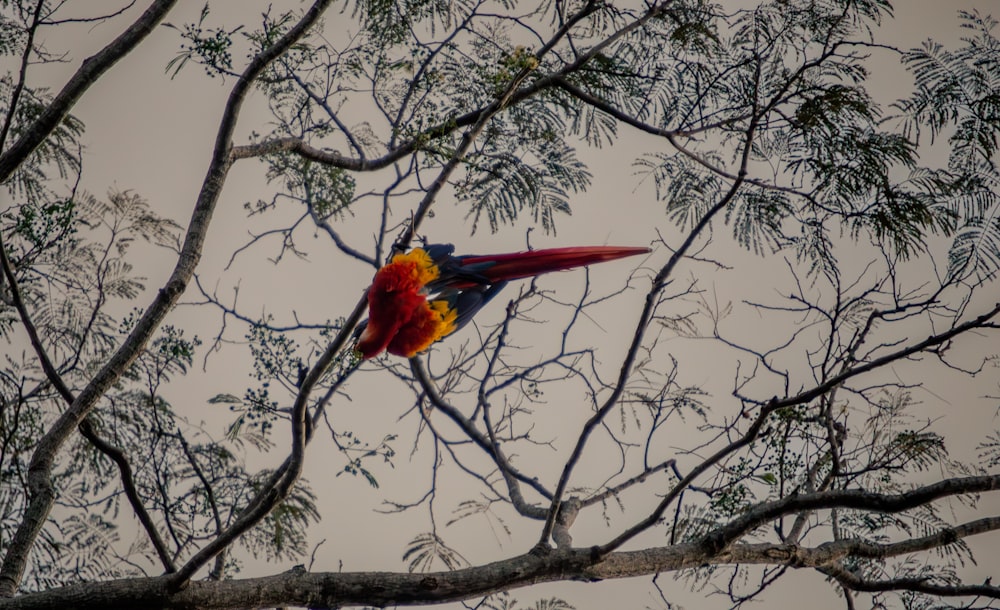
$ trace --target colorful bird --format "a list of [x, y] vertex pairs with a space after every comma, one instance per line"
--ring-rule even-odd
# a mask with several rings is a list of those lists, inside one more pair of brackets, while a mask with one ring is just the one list
[[397, 255], [377, 272], [368, 293], [369, 317], [362, 327], [355, 349], [366, 360], [384, 351], [404, 357], [410, 357], [425, 350], [433, 343], [461, 328], [511, 280], [608, 261], [650, 252], [649, 248], [605, 246], [557, 248], [504, 254], [453, 256], [454, 246], [450, 244], [434, 244]]

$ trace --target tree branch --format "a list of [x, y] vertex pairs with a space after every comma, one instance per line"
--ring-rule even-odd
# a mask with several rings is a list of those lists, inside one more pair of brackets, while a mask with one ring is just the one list
[[[232, 137], [243, 102], [258, 75], [309, 28], [329, 4], [329, 0], [318, 0], [306, 13], [302, 20], [272, 46], [255, 56], [234, 85], [226, 105], [217, 135], [211, 161], [194, 209], [176, 265], [169, 279], [123, 343], [79, 395], [70, 408], [65, 411], [40, 440], [32, 456], [28, 474], [28, 484], [31, 498], [23, 519], [14, 536], [0, 572], [0, 597], [13, 595], [22, 576], [30, 549], [41, 530], [55, 497], [50, 475], [58, 451], [74, 427], [79, 425], [108, 388], [117, 381], [144, 348], [164, 318], [185, 290], [200, 258], [208, 227], [232, 161]], [[130, 32], [152, 27], [174, 2], [164, 1], [152, 6]], [[189, 562], [187, 566], [175, 575], [175, 582], [182, 582], [191, 576], [190, 566], [200, 564]], [[86, 60], [77, 76], [83, 73], [95, 79], [99, 74], [89, 68], [96, 60]], [[103, 58], [109, 48], [119, 49], [114, 43], [96, 56]], [[132, 47], [119, 45], [123, 54]], [[54, 102], [49, 111], [60, 106]], [[0, 170], [4, 167], [0, 158]]]
[[34, 47], [34, 38], [39, 26], [41, 12], [45, 4], [45, 0], [38, 0], [32, 18], [32, 22], [28, 29], [27, 37], [19, 66], [18, 79], [9, 101], [6, 115], [3, 124], [0, 128], [0, 153], [4, 150], [9, 132], [14, 122], [19, 102], [26, 80], [27, 70]]
[[[84, 419], [78, 427], [83, 436], [97, 449], [115, 462], [119, 470], [124, 492], [136, 515], [147, 534], [165, 570], [171, 572], [175, 571], [175, 566], [155, 525], [138, 494], [131, 467], [123, 451], [101, 438], [96, 432], [88, 419]], [[8, 284], [11, 298], [41, 366], [48, 380], [67, 404], [72, 405], [76, 399], [49, 358], [21, 296], [20, 289], [0, 234], [0, 266]]]
[[[547, 499], [551, 498], [551, 492], [544, 487], [536, 478], [530, 478], [512, 466], [503, 455], [469, 420], [443, 398], [434, 386], [422, 364], [418, 356], [410, 359], [411, 370], [423, 389], [431, 404], [454, 421], [473, 442], [489, 455], [500, 470], [505, 479], [509, 478], [522, 482], [536, 490], [542, 497]], [[518, 511], [526, 510], [525, 516], [530, 516], [536, 518], [543, 518], [530, 508], [534, 508], [524, 500], [517, 485], [508, 485], [508, 490], [513, 502], [515, 498], [520, 498]]]
[[115, 463], [119, 470], [125, 494], [129, 501], [136, 515], [150, 539], [161, 563], [167, 573], [172, 573], [177, 569], [150, 515], [143, 505], [136, 487], [131, 466], [123, 451], [100, 437], [94, 429], [89, 417], [77, 427], [82, 435], [97, 449]]
[[[0, 159], [0, 183], [6, 182], [17, 168], [45, 138], [49, 136], [88, 88], [119, 60], [133, 50], [169, 12], [178, 0], [155, 0], [144, 13], [113, 41], [95, 55], [85, 60], [59, 93], [47, 106], [45, 110]], [[5, 571], [0, 573], [0, 595], [3, 595], [8, 586]]]
[[[292, 452], [283, 476], [275, 487], [263, 489], [234, 523], [197, 553], [171, 577], [171, 587], [178, 588], [185, 586], [194, 573], [230, 544], [240, 535], [259, 523], [276, 504], [286, 497], [300, 474], [306, 441], [306, 406], [311, 390], [346, 342], [348, 332], [342, 329], [338, 337], [329, 347], [303, 381], [293, 409], [292, 426]], [[286, 51], [317, 22], [332, 0], [316, 0], [296, 24], [270, 47], [257, 54], [246, 68], [230, 94], [216, 146], [213, 167], [218, 162], [218, 185], [214, 192], [212, 208], [233, 160], [231, 142], [233, 130], [244, 98], [258, 75], [273, 61]], [[193, 263], [187, 275], [188, 280], [195, 269]], [[199, 242], [205, 238], [203, 232], [199, 237]]]
[[[226, 610], [253, 607], [302, 606], [318, 609], [358, 606], [426, 605], [457, 601], [545, 582], [626, 578], [699, 567], [707, 563], [773, 565], [818, 569], [833, 576], [847, 588], [865, 591], [913, 590], [938, 595], [980, 595], [1000, 599], [1000, 587], [989, 585], [934, 585], [923, 579], [896, 579], [879, 582], [867, 581], [831, 566], [848, 555], [869, 556], [878, 549], [878, 557], [908, 553], [913, 549], [896, 545], [879, 545], [857, 540], [842, 540], [811, 548], [787, 544], [738, 544], [712, 555], [698, 542], [609, 554], [601, 558], [591, 549], [558, 549], [545, 553], [529, 553], [485, 565], [443, 572], [419, 573], [365, 572], [308, 573], [295, 570], [267, 577], [221, 581], [194, 581], [181, 591], [171, 591], [167, 577], [128, 579], [78, 584], [0, 601], [0, 610], [47, 610], [54, 607], [72, 607], [80, 610], [121, 608]], [[997, 519], [991, 524], [972, 522], [937, 534], [940, 544], [925, 546], [932, 549], [964, 536], [997, 529]], [[900, 496], [881, 496], [891, 504]]]
[[[623, 360], [615, 386], [610, 395], [598, 410], [584, 425], [571, 455], [564, 467], [550, 508], [549, 515], [540, 537], [538, 545], [546, 544], [559, 511], [559, 504], [574, 469], [593, 430], [598, 426], [617, 404], [626, 387], [626, 383], [657, 305], [659, 297], [676, 266], [692, 247], [696, 239], [708, 226], [714, 217], [731, 203], [740, 189], [747, 174], [749, 158], [760, 114], [755, 102], [754, 112], [746, 133], [746, 139], [743, 145], [739, 173], [727, 192], [699, 220], [653, 279], [633, 335], [632, 341]], [[603, 547], [603, 552], [609, 552], [657, 521], [675, 494], [670, 492], [654, 513]], [[674, 488], [674, 492], [678, 492], [696, 476], [696, 469]], [[702, 463], [703, 468], [708, 468], [707, 463]], [[724, 456], [717, 454], [718, 460]]]
[[1000, 303], [997, 303], [992, 309], [964, 323], [959, 324], [944, 332], [929, 336], [927, 339], [872, 360], [862, 365], [849, 368], [808, 390], [774, 402], [777, 408], [793, 406], [807, 403], [832, 390], [846, 381], [861, 374], [866, 373], [929, 348], [945, 344], [957, 336], [974, 329], [997, 326], [989, 323], [991, 319], [1000, 315]]
[[937, 584], [930, 582], [931, 578], [897, 578], [879, 581], [865, 579], [839, 567], [830, 567], [821, 571], [832, 577], [843, 587], [848, 590], [864, 592], [883, 592], [905, 590], [939, 596], [951, 597], [958, 596], [977, 596], [1000, 599], [1000, 587], [987, 583], [976, 585], [955, 585]]
[[[898, 494], [882, 494], [860, 489], [836, 490], [788, 496], [776, 501], [756, 505], [740, 517], [704, 536], [700, 544], [713, 553], [722, 549], [748, 532], [773, 519], [802, 511], [835, 508], [846, 508], [884, 513], [896, 513], [924, 505], [945, 497], [990, 491], [1000, 489], [1000, 474], [948, 479]], [[891, 554], [913, 552], [952, 542], [956, 539], [953, 535], [942, 534], [898, 543]], [[1000, 519], [985, 520], [966, 527], [971, 534], [986, 531], [983, 527], [994, 529], [1000, 526]], [[869, 554], [864, 556], [885, 556], [885, 554]]]

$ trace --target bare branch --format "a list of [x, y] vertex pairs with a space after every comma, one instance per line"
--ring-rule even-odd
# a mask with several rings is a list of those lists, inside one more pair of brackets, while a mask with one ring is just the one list
[[28, 29], [28, 33], [21, 59], [17, 82], [9, 100], [7, 112], [0, 130], [0, 153], [4, 150], [9, 133], [15, 119], [20, 99], [26, 80], [27, 70], [31, 56], [34, 51], [34, 38], [38, 30], [41, 12], [45, 4], [45, 0], [38, 0], [32, 18], [32, 22]]
[[[530, 478], [513, 467], [506, 459], [496, 446], [491, 443], [488, 437], [484, 436], [470, 421], [455, 408], [442, 398], [427, 375], [419, 357], [410, 358], [410, 365], [414, 375], [420, 383], [428, 399], [434, 407], [442, 412], [455, 422], [476, 445], [483, 449], [494, 461], [509, 483], [519, 481], [531, 487], [545, 498], [551, 498], [551, 493], [535, 478]], [[540, 518], [538, 511], [521, 496], [519, 486], [515, 484], [508, 487], [508, 492], [519, 511], [524, 511], [525, 516]]]

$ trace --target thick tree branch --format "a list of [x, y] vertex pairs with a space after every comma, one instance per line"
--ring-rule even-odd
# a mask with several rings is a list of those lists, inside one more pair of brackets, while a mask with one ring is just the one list
[[[230, 544], [240, 535], [258, 523], [279, 502], [286, 497], [300, 474], [306, 441], [306, 407], [311, 389], [326, 370], [346, 339], [347, 332], [341, 330], [339, 343], [334, 341], [304, 380], [293, 409], [292, 430], [292, 451], [283, 477], [273, 488], [261, 490], [266, 499], [258, 496], [231, 526], [199, 551], [172, 576], [171, 586], [179, 588], [185, 586], [194, 573]], [[315, 24], [332, 0], [316, 0], [297, 23], [270, 47], [257, 54], [246, 68], [230, 94], [216, 146], [213, 166], [218, 159], [219, 172], [218, 187], [214, 193], [213, 206], [225, 178], [225, 173], [233, 162], [231, 141], [237, 118], [244, 99], [258, 76], [272, 62], [285, 52]], [[194, 269], [193, 263], [185, 278], [190, 279]]]
[[912, 577], [881, 580], [868, 580], [839, 567], [832, 566], [821, 571], [832, 577], [843, 587], [848, 590], [862, 592], [884, 592], [905, 590], [943, 597], [977, 596], [1000, 600], [1000, 587], [987, 583], [976, 585], [948, 584], [940, 584], [931, 582], [931, 578], [920, 578]]
[[[20, 581], [30, 549], [42, 527], [55, 498], [50, 475], [58, 451], [75, 427], [79, 425], [109, 387], [118, 380], [144, 348], [162, 321], [186, 288], [200, 258], [208, 227], [231, 164], [232, 137], [243, 102], [258, 75], [305, 32], [319, 17], [330, 1], [320, 0], [308, 10], [302, 20], [271, 47], [256, 55], [232, 88], [216, 138], [211, 161], [190, 221], [176, 265], [170, 277], [127, 338], [78, 396], [71, 407], [62, 414], [36, 446], [29, 468], [28, 481], [31, 498], [23, 519], [14, 536], [0, 572], [0, 596], [12, 596]], [[193, 571], [190, 563], [177, 574], [175, 582], [183, 582]], [[156, 20], [146, 24], [139, 22], [135, 29], [152, 27]], [[96, 60], [84, 61], [83, 70]], [[174, 4], [170, 2], [159, 2], [156, 6]], [[122, 54], [132, 47], [122, 46]], [[100, 72], [90, 75], [96, 79]], [[146, 12], [156, 14], [152, 8]]]
[[[37, 119], [6, 152], [0, 156], [0, 183], [6, 182], [17, 168], [45, 138], [49, 136], [88, 88], [119, 60], [130, 52], [145, 38], [176, 4], [177, 0], [155, 0], [148, 9], [119, 36], [95, 55], [84, 60], [80, 67]], [[0, 596], [5, 591], [6, 585], [5, 576], [0, 572]]]
[[[0, 601], [0, 610], [38, 610], [56, 607], [73, 607], [81, 610], [130, 608], [223, 610], [296, 605], [319, 609], [352, 606], [403, 606], [435, 604], [466, 599], [544, 582], [627, 578], [698, 567], [706, 563], [771, 565], [819, 569], [853, 590], [870, 591], [913, 590], [938, 595], [979, 595], [1000, 599], [1000, 587], [989, 585], [937, 585], [921, 579], [896, 579], [880, 582], [866, 581], [836, 567], [837, 562], [847, 557], [887, 557], [913, 552], [914, 547], [895, 544], [879, 545], [857, 540], [841, 540], [811, 548], [788, 544], [737, 544], [712, 554], [698, 542], [609, 554], [601, 558], [591, 549], [559, 549], [544, 553], [530, 553], [481, 566], [445, 572], [425, 573], [364, 572], [312, 573], [296, 571], [260, 578], [220, 581], [194, 581], [181, 591], [171, 590], [167, 577], [119, 580], [75, 585]], [[966, 536], [998, 529], [998, 522], [975, 521], [928, 536], [921, 549], [937, 548]], [[916, 495], [903, 501], [902, 496], [879, 496], [879, 505], [900, 505], [934, 493], [915, 489]]]
[[[112, 460], [118, 467], [125, 495], [148, 536], [166, 572], [173, 572], [175, 567], [163, 541], [152, 519], [142, 502], [135, 484], [131, 467], [123, 451], [101, 438], [96, 432], [88, 419], [84, 419], [79, 425], [80, 432], [94, 447]], [[6, 247], [0, 234], [0, 264], [3, 276], [8, 284], [12, 302], [18, 312], [21, 322], [46, 377], [68, 406], [72, 406], [76, 398], [52, 363], [47, 354], [21, 295], [19, 286], [12, 266], [6, 253]]]
[[289, 136], [246, 145], [235, 146], [231, 152], [234, 160], [258, 157], [283, 152], [293, 152], [308, 160], [318, 163], [351, 171], [371, 171], [384, 168], [416, 151], [416, 139], [408, 142], [380, 157], [372, 159], [354, 158], [342, 155], [338, 153], [318, 149], [308, 144], [300, 138]]
[[488, 565], [449, 572], [427, 573], [303, 573], [294, 571], [264, 578], [222, 581], [194, 581], [181, 591], [173, 591], [167, 577], [86, 583], [12, 599], [0, 599], [0, 610], [29, 610], [58, 607], [86, 610], [100, 608], [109, 610], [141, 607], [149, 610], [191, 608], [210, 610], [297, 606], [319, 609], [349, 606], [370, 606], [379, 607], [434, 603], [458, 600], [540, 582], [554, 581], [581, 574], [592, 561], [589, 551], [567, 550], [554, 552], [547, 556], [528, 554]]
[[[717, 552], [757, 527], [778, 517], [805, 511], [834, 508], [846, 508], [883, 513], [896, 513], [925, 505], [942, 498], [959, 495], [985, 492], [1000, 489], [1000, 475], [989, 475], [948, 479], [898, 494], [883, 494], [857, 489], [828, 491], [788, 496], [776, 501], [756, 505], [739, 518], [705, 536], [701, 543], [711, 552]], [[897, 547], [898, 551], [893, 554], [923, 550], [936, 540], [939, 546], [955, 540], [953, 534], [950, 540], [938, 539], [933, 537], [913, 539]], [[1000, 521], [995, 520], [981, 521], [967, 528], [986, 528], [996, 529]], [[970, 533], [981, 533], [985, 529], [969, 529]]]
[[[108, 373], [114, 369], [105, 366], [104, 374], [84, 390], [86, 397], [81, 403], [82, 393], [75, 405], [66, 412], [40, 441], [33, 454], [28, 476], [29, 502], [21, 522], [9, 544], [0, 569], [0, 597], [13, 596], [22, 577], [31, 548], [46, 519], [55, 497], [49, 475], [58, 449], [76, 426], [80, 424], [99, 396], [120, 374], [139, 351], [135, 350], [129, 357], [114, 363], [119, 373], [112, 375]], [[0, 156], [0, 183], [6, 182], [18, 167], [68, 114], [73, 105], [96, 80], [120, 59], [133, 50], [154, 28], [174, 5], [177, 0], [157, 0], [123, 33], [97, 54], [85, 60], [77, 71], [36, 120], [6, 152]], [[139, 348], [146, 344], [143, 340]]]

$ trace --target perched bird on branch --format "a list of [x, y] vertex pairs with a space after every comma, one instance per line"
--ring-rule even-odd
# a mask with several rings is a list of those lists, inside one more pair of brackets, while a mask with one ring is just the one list
[[369, 319], [364, 322], [355, 349], [363, 359], [372, 358], [383, 351], [409, 358], [425, 350], [433, 343], [461, 328], [510, 281], [646, 253], [650, 248], [606, 246], [555, 248], [523, 252], [489, 255], [453, 255], [454, 246], [450, 244], [435, 244], [413, 249], [406, 253], [397, 255], [377, 272], [368, 293]]

